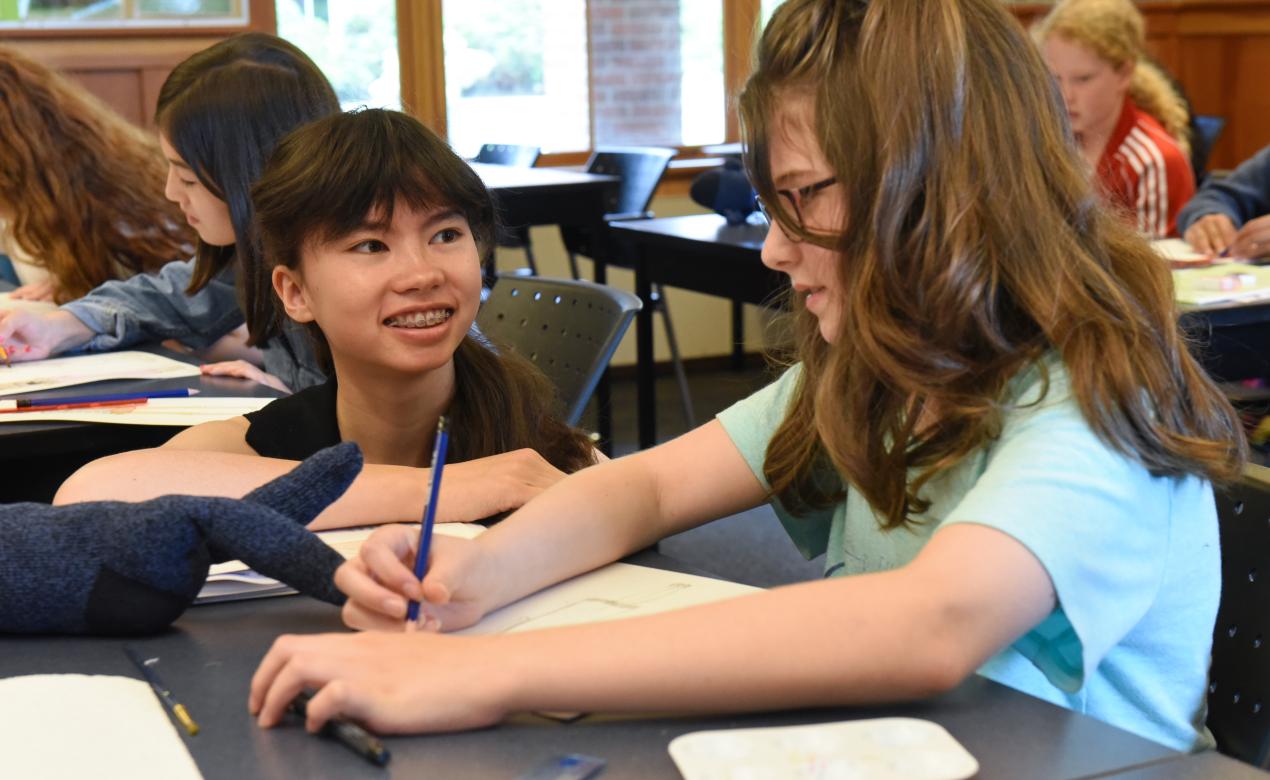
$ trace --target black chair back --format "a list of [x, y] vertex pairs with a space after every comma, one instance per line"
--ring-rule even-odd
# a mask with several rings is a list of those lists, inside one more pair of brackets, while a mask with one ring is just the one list
[[566, 423], [576, 425], [623, 335], [642, 304], [636, 295], [592, 282], [500, 274], [477, 316], [478, 329], [498, 347], [512, 349], [535, 364], [557, 386], [564, 406]]
[[676, 151], [672, 149], [656, 147], [608, 147], [597, 149], [588, 161], [586, 170], [591, 173], [607, 174], [620, 177], [620, 185], [609, 192], [606, 204], [606, 219], [619, 219], [640, 218], [647, 214], [649, 206], [658, 185]]
[[1215, 627], [1209, 691], [1207, 724], [1217, 740], [1220, 752], [1263, 768], [1270, 766], [1270, 468], [1249, 465], [1241, 482], [1216, 495], [1220, 527], [1222, 567], [1222, 597]]
[[475, 159], [475, 162], [512, 167], [534, 167], [540, 155], [540, 147], [524, 145], [496, 144], [484, 144], [480, 149]]
[[1210, 115], [1195, 115], [1192, 119], [1192, 126], [1194, 130], [1194, 136], [1191, 140], [1191, 161], [1196, 184], [1200, 184], [1207, 172], [1207, 164], [1213, 148], [1225, 127], [1226, 121], [1225, 117]]

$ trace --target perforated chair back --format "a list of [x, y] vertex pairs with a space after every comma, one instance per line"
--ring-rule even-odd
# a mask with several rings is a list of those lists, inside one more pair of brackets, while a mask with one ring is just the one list
[[591, 173], [607, 174], [620, 177], [620, 185], [609, 192], [605, 206], [607, 218], [631, 218], [644, 216], [647, 212], [656, 189], [671, 160], [676, 154], [676, 150], [657, 147], [603, 147], [597, 149], [588, 161], [586, 170]]
[[1215, 629], [1208, 701], [1209, 712], [1207, 724], [1217, 740], [1220, 752], [1263, 768], [1270, 766], [1270, 469], [1249, 465], [1241, 482], [1217, 495], [1222, 561], [1222, 596]]
[[1213, 148], [1224, 129], [1226, 122], [1224, 117], [1212, 115], [1195, 115], [1192, 120], [1192, 124], [1195, 131], [1194, 136], [1191, 140], [1191, 160], [1196, 183], [1199, 184], [1207, 172], [1207, 164]]
[[484, 144], [480, 149], [475, 159], [475, 162], [512, 167], [534, 167], [540, 155], [540, 147], [525, 145], [495, 144]]
[[577, 424], [599, 380], [629, 325], [642, 304], [636, 295], [592, 282], [500, 274], [477, 316], [477, 323], [482, 333], [499, 347], [512, 349], [535, 364], [556, 385], [565, 408], [565, 420], [570, 424]]

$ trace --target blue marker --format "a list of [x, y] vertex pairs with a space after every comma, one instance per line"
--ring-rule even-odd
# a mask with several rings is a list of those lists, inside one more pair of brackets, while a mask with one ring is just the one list
[[137, 401], [160, 398], [188, 397], [199, 393], [198, 389], [181, 388], [169, 390], [156, 390], [136, 392], [38, 398], [20, 398], [0, 401], [0, 409], [36, 409], [43, 406], [57, 406], [73, 404], [112, 403], [133, 400]]
[[[421, 583], [425, 574], [436, 512], [436, 508], [448, 444], [447, 420], [443, 415], [439, 420], [431, 463], [427, 502], [421, 527], [420, 538], [414, 569], [414, 575]], [[418, 626], [420, 605], [418, 601], [411, 600], [408, 607], [407, 618], [407, 628], [414, 628]]]

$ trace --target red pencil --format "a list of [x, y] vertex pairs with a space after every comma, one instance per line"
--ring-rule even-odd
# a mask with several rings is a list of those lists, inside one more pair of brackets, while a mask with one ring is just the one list
[[123, 399], [106, 401], [86, 402], [7, 409], [0, 409], [0, 414], [20, 414], [34, 412], [105, 407], [135, 406], [147, 403], [147, 399]]

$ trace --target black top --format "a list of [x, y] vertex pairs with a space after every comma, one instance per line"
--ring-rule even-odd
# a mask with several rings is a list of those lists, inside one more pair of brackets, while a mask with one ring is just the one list
[[324, 383], [306, 388], [289, 396], [274, 401], [257, 411], [244, 415], [250, 421], [245, 440], [260, 456], [302, 461], [322, 449], [341, 442], [336, 410], [336, 380], [332, 378]]

